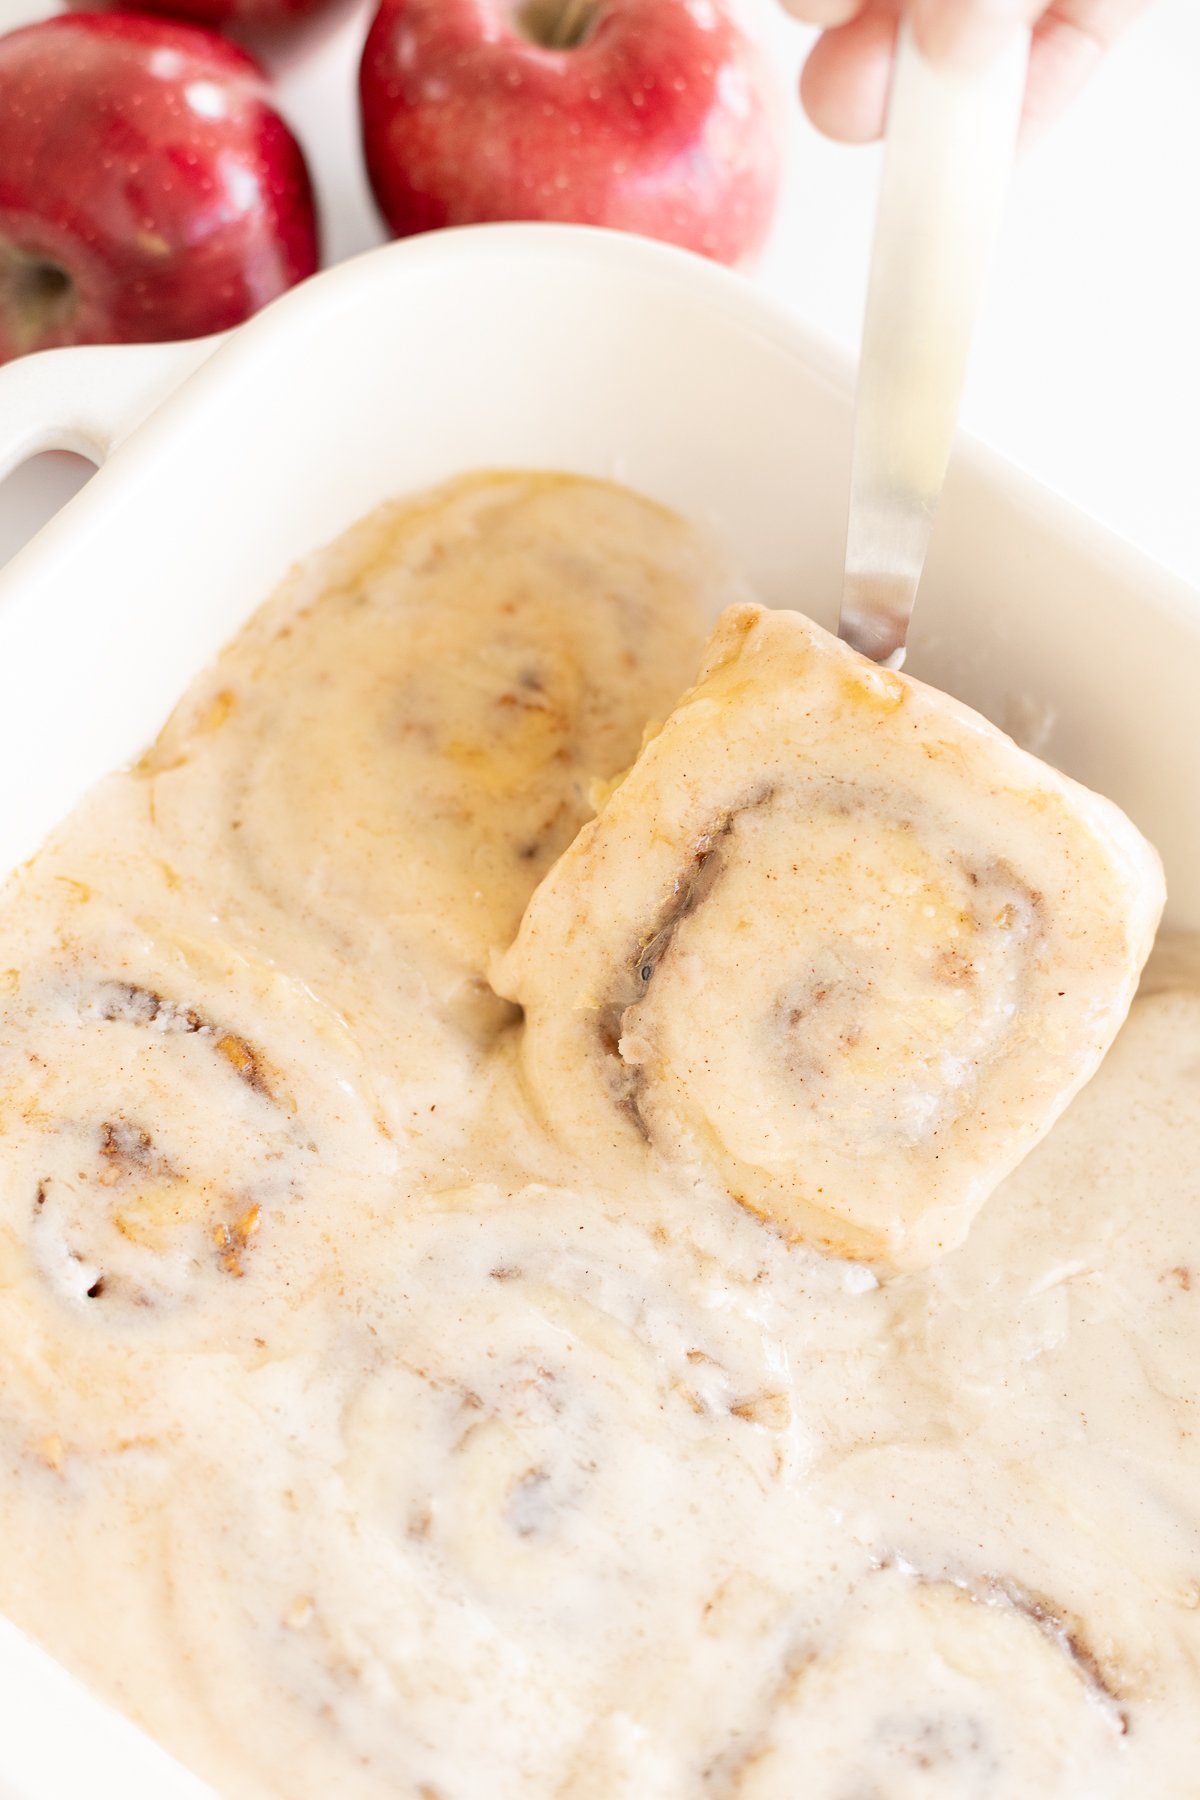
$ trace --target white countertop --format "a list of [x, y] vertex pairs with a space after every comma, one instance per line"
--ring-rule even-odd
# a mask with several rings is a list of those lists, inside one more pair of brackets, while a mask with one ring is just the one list
[[[1156, 0], [1065, 120], [1022, 158], [976, 348], [962, 422], [968, 429], [1200, 587], [1200, 223], [1200, 9], [1194, 0]], [[785, 200], [757, 278], [816, 331], [852, 352], [856, 348], [868, 259], [879, 151], [842, 148], [820, 138], [792, 105]], [[354, 82], [358, 50], [370, 8], [356, 3], [320, 47], [280, 59], [280, 96], [310, 155], [324, 214], [326, 260], [338, 260], [381, 239], [358, 158]], [[61, 457], [19, 471], [0, 491], [0, 559], [11, 552], [81, 480], [75, 465]], [[771, 0], [743, 0], [790, 88], [811, 33], [787, 21]], [[0, 0], [0, 25], [6, 27], [55, 8], [41, 0]]]

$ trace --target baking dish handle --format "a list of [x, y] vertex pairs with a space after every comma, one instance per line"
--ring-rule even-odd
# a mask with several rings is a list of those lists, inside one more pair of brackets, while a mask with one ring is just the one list
[[223, 334], [202, 339], [156, 344], [69, 347], [30, 354], [0, 368], [0, 479], [33, 454], [54, 449], [74, 451], [99, 464], [223, 342]]

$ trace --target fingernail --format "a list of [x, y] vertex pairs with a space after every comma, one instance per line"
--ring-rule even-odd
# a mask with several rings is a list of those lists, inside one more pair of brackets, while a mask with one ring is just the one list
[[783, 0], [784, 8], [801, 22], [827, 28], [842, 26], [862, 11], [863, 0]]
[[919, 46], [930, 60], [968, 71], [983, 67], [1001, 53], [1027, 18], [1029, 9], [1024, 0], [914, 0], [913, 24]]

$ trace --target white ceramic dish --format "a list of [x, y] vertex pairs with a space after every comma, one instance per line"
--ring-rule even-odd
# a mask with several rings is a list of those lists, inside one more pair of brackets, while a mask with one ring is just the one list
[[[476, 465], [557, 467], [622, 480], [715, 530], [770, 604], [798, 606], [832, 625], [840, 586], [851, 408], [845, 370], [742, 279], [655, 244], [569, 228], [502, 226], [435, 235], [370, 253], [301, 287], [224, 341], [204, 344], [52, 352], [0, 369], [0, 472], [41, 447], [80, 448], [105, 460], [100, 473], [0, 576], [0, 871], [28, 855], [95, 777], [144, 746], [198, 666], [219, 649], [292, 563], [381, 500]], [[1157, 843], [1166, 858], [1174, 923], [1200, 925], [1200, 597], [972, 445], [962, 445], [947, 488], [918, 612], [910, 669], [963, 696], [1074, 775], [1114, 796]], [[79, 1793], [166, 1800], [207, 1791], [0, 1623], [0, 1794], [24, 1800], [64, 1800]]]

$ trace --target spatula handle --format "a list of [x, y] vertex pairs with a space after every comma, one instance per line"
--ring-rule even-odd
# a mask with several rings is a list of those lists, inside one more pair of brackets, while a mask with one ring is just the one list
[[1029, 46], [1028, 32], [1020, 32], [1004, 55], [981, 71], [966, 73], [928, 63], [905, 24], [897, 48], [858, 381], [845, 583], [840, 626], [841, 637], [876, 660], [898, 667], [952, 445], [977, 311], [1002, 213], [1019, 121]]

